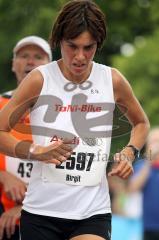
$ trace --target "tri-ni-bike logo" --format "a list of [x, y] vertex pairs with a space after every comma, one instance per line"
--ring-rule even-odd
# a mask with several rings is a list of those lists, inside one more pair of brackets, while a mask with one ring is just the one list
[[[100, 100], [100, 96], [98, 96], [99, 102], [90, 102], [88, 97], [85, 92], [81, 92], [72, 96], [70, 100], [70, 105], [65, 106], [62, 99], [57, 96], [49, 95], [43, 95], [39, 97], [34, 99], [29, 99], [30, 103], [28, 102], [22, 103], [14, 112], [10, 117], [10, 127], [19, 133], [26, 134], [30, 135], [30, 128], [32, 129], [32, 133], [36, 136], [50, 137], [51, 139], [54, 134], [63, 138], [72, 139], [78, 137], [87, 145], [95, 146], [98, 142], [94, 141], [86, 141], [86, 136], [89, 136], [89, 139], [93, 139], [110, 138], [112, 135], [112, 129], [108, 127], [111, 126], [113, 121], [114, 103], [110, 101], [103, 102], [103, 99], [101, 95], [102, 102]], [[39, 115], [39, 122], [43, 123], [39, 125], [34, 125], [32, 123], [30, 127], [27, 123], [24, 127], [20, 124], [15, 124], [15, 120], [19, 113], [20, 109], [25, 107], [25, 103], [28, 105], [35, 101], [37, 102], [31, 111], [39, 111], [40, 108], [42, 108], [41, 115]], [[72, 126], [77, 134], [67, 131], [67, 129], [60, 129], [54, 128], [51, 124], [55, 123], [59, 114], [63, 112], [70, 112], [70, 118]], [[121, 114], [115, 118], [113, 130], [113, 137], [117, 137], [130, 132], [131, 126], [123, 119]], [[86, 90], [92, 87], [92, 83], [87, 82], [87, 86], [83, 85], [76, 86], [76, 85], [71, 86], [67, 83], [64, 87], [64, 90], [69, 93], [69, 92], [73, 91], [78, 87], [82, 90]], [[91, 118], [87, 116], [88, 113], [100, 112], [100, 115], [95, 115]], [[19, 150], [20, 141], [17, 145], [15, 152]], [[105, 129], [99, 126], [109, 126]], [[119, 124], [123, 122], [125, 124]], [[45, 110], [43, 109], [45, 106]], [[97, 132], [96, 127], [98, 130]], [[127, 109], [124, 110], [127, 111]]]
[[100, 106], [96, 106], [92, 104], [88, 104], [76, 105], [69, 105], [65, 106], [56, 104], [55, 107], [55, 111], [58, 112], [78, 112], [76, 111], [85, 112], [100, 112], [102, 111], [102, 107]]

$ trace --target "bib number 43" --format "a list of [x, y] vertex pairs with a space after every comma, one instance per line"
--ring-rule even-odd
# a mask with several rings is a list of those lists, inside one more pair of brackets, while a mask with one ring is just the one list
[[27, 177], [25, 178], [30, 178], [31, 176], [31, 172], [33, 167], [33, 163], [29, 162], [20, 162], [17, 170], [18, 174], [22, 177], [21, 178]]

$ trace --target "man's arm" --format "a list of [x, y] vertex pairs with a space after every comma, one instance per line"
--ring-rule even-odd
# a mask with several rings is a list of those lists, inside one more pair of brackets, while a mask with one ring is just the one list
[[23, 181], [12, 174], [6, 171], [0, 171], [0, 182], [3, 186], [3, 189], [7, 196], [9, 198], [16, 202], [21, 203], [23, 201], [25, 193], [27, 186]]
[[20, 205], [18, 205], [14, 207], [3, 213], [0, 218], [0, 239], [3, 239], [4, 234], [6, 231], [6, 234], [9, 240], [10, 237], [11, 239], [12, 233], [13, 235], [15, 231], [16, 221], [20, 219], [21, 214], [21, 210], [22, 206]]
[[134, 192], [141, 191], [145, 185], [150, 173], [151, 166], [150, 163], [146, 162], [145, 163], [143, 167], [142, 165], [142, 168], [132, 177], [130, 179], [128, 183], [127, 188], [128, 192]]

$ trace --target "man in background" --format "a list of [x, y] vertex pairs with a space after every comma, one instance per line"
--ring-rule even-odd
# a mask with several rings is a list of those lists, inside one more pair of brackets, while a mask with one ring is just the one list
[[[17, 158], [13, 160], [12, 157], [6, 156], [0, 154], [0, 172], [1, 194], [1, 202], [3, 206], [4, 210], [0, 217], [0, 240], [3, 239], [19, 240], [19, 220], [21, 212], [21, 207], [22, 203], [30, 176], [33, 165], [33, 163], [25, 160], [25, 161]], [[39, 37], [35, 36], [29, 36], [20, 40], [13, 49], [13, 53], [12, 70], [15, 74], [17, 82], [17, 85], [19, 85], [26, 75], [38, 66], [43, 65], [49, 63], [52, 59], [52, 55], [50, 47], [48, 43], [43, 39]], [[16, 125], [13, 131], [13, 135], [20, 139], [25, 139], [31, 140], [31, 131], [29, 123], [29, 114], [21, 119], [20, 124], [19, 122], [17, 127]], [[0, 110], [7, 103], [14, 93], [15, 90], [5, 93], [0, 96]], [[25, 128], [27, 129], [25, 132]]]
[[159, 193], [159, 189], [158, 185], [159, 181], [159, 127], [157, 126], [151, 130], [148, 136], [146, 147], [146, 157], [143, 162], [142, 160], [137, 162], [135, 167], [134, 168], [134, 175], [130, 180], [128, 188], [129, 192], [134, 192], [141, 191], [143, 195], [142, 209], [143, 213], [143, 240], [158, 240], [159, 238], [159, 209], [158, 205]]

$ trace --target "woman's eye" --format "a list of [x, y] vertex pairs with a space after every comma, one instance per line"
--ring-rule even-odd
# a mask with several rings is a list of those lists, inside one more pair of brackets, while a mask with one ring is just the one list
[[70, 45], [68, 46], [72, 49], [76, 49], [76, 46], [74, 45]]

